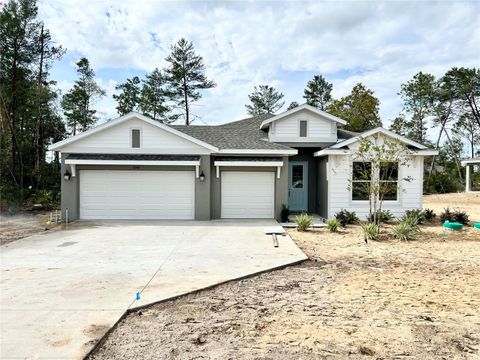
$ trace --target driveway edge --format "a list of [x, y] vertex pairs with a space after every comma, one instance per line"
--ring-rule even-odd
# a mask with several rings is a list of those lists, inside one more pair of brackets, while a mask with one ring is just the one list
[[253, 273], [235, 278], [220, 282], [198, 289], [153, 302], [136, 307], [127, 309], [107, 332], [99, 339], [95, 345], [82, 359], [86, 360], [97, 350], [104, 344], [108, 337], [116, 328], [123, 319], [130, 314], [154, 305], [176, 300], [186, 296], [195, 294], [203, 291], [210, 290], [219, 286], [230, 283], [254, 277], [262, 274], [279, 270], [292, 266], [298, 265], [310, 259], [304, 253], [305, 258], [301, 260], [297, 260], [293, 262]]

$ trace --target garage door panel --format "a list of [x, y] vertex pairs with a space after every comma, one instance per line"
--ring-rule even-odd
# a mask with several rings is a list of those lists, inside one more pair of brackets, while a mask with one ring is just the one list
[[80, 219], [194, 219], [195, 174], [193, 171], [165, 171], [81, 170], [80, 179]]
[[275, 180], [273, 172], [234, 172], [224, 171], [221, 175], [221, 212], [222, 218], [274, 218], [274, 194]]

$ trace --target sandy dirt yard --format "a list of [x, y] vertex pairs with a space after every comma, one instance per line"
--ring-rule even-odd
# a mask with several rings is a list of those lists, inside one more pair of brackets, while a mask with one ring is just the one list
[[[22, 213], [14, 215], [0, 215], [0, 246], [11, 242], [34, 234], [45, 230], [47, 226], [46, 224], [49, 217], [50, 212], [45, 212], [30, 213]], [[50, 224], [48, 227], [52, 227]]]
[[445, 207], [449, 207], [452, 209], [460, 209], [467, 212], [470, 216], [470, 220], [480, 222], [480, 192], [471, 192], [467, 193], [454, 193], [446, 194], [424, 195], [424, 208], [432, 208], [438, 215], [443, 211]]
[[[289, 234], [311, 259], [305, 263], [240, 281], [230, 283], [132, 313], [120, 322], [90, 359], [365, 359], [480, 359], [480, 231], [470, 228], [461, 232], [444, 232], [437, 222], [423, 227], [421, 239], [409, 243], [390, 240], [365, 244], [358, 225], [348, 227], [335, 234], [323, 229], [302, 233], [290, 229]], [[476, 204], [470, 203], [472, 213], [480, 208], [480, 200]], [[431, 208], [436, 200], [432, 197], [426, 201]], [[440, 209], [452, 205], [439, 204]]]

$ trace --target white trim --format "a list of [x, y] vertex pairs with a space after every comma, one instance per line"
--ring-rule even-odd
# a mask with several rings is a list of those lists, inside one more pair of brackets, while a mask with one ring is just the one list
[[284, 162], [280, 161], [215, 161], [213, 165], [218, 167], [223, 166], [236, 166], [241, 167], [245, 166], [252, 167], [282, 167]]
[[216, 166], [216, 178], [219, 178], [220, 176], [220, 166]]
[[151, 161], [147, 160], [96, 160], [74, 159], [66, 159], [64, 164], [75, 165], [157, 165], [180, 166], [200, 166], [200, 160], [194, 161], [173, 161], [163, 160], [159, 161], [155, 160]]
[[439, 152], [436, 150], [421, 150], [417, 151], [414, 151], [408, 154], [414, 156], [416, 155], [421, 156], [429, 156], [438, 155]]
[[107, 122], [69, 138], [53, 144], [48, 147], [48, 150], [58, 150], [67, 145], [94, 134], [124, 122], [130, 119], [135, 118], [143, 121], [166, 131], [204, 147], [212, 151], [218, 151], [218, 148], [184, 133], [162, 123], [135, 112], [130, 112], [130, 113]]
[[480, 159], [468, 159], [461, 162], [462, 167], [463, 166], [475, 164], [479, 164], [480, 163]]
[[280, 179], [281, 175], [281, 168], [279, 165], [277, 168], [277, 179]]
[[331, 146], [332, 149], [337, 149], [348, 145], [358, 141], [362, 138], [368, 137], [373, 135], [377, 133], [381, 133], [388, 136], [396, 139], [400, 141], [409, 145], [414, 146], [422, 150], [428, 149], [427, 147], [421, 144], [411, 140], [405, 137], [388, 130], [381, 127], [378, 127], [373, 129], [369, 130], [349, 139], [343, 141]]
[[346, 121], [319, 109], [314, 107], [307, 104], [304, 104], [284, 112], [280, 114], [263, 121], [259, 129], [263, 129], [267, 127], [267, 125], [282, 118], [302, 110], [308, 110], [320, 116], [327, 118], [329, 120], [334, 121], [343, 125], [345, 125], [348, 123]]
[[323, 149], [318, 151], [314, 153], [314, 157], [320, 157], [328, 155], [351, 155], [351, 151], [350, 150], [340, 149], [336, 149], [326, 148], [328, 149]]
[[70, 166], [71, 172], [71, 176], [74, 177], [76, 176], [76, 166], [75, 164], [71, 164]]
[[298, 150], [296, 149], [287, 149], [283, 150], [271, 149], [223, 149], [218, 151], [218, 153], [225, 154], [248, 154], [267, 155], [265, 154], [272, 155], [272, 154], [279, 155], [294, 155], [298, 154]]

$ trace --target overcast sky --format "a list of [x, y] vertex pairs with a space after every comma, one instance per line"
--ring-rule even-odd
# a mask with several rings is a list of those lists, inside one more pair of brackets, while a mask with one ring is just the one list
[[254, 85], [263, 84], [273, 85], [285, 94], [285, 109], [291, 101], [303, 102], [303, 90], [308, 80], [316, 74], [323, 74], [333, 85], [333, 94], [335, 98], [347, 95], [356, 83], [361, 82], [373, 90], [381, 102], [380, 113], [385, 126], [403, 107], [398, 93], [400, 85], [420, 70], [439, 76], [453, 66], [480, 67], [480, 2], [429, 1], [415, 2], [391, 1], [274, 2], [193, 1], [189, 2], [143, 0], [101, 1], [39, 0], [40, 17], [50, 30], [54, 40], [68, 49], [66, 56], [50, 71], [62, 90], [68, 90], [75, 79], [75, 63], [83, 55], [90, 60], [100, 84], [107, 92], [107, 97], [96, 105], [103, 120], [117, 116], [112, 96], [116, 85], [135, 75], [142, 76], [156, 67], [163, 67], [171, 44], [184, 37], [193, 42], [198, 53], [204, 57], [208, 77], [217, 83], [217, 87], [206, 92], [193, 110], [207, 124], [228, 122], [246, 116], [245, 104]]

